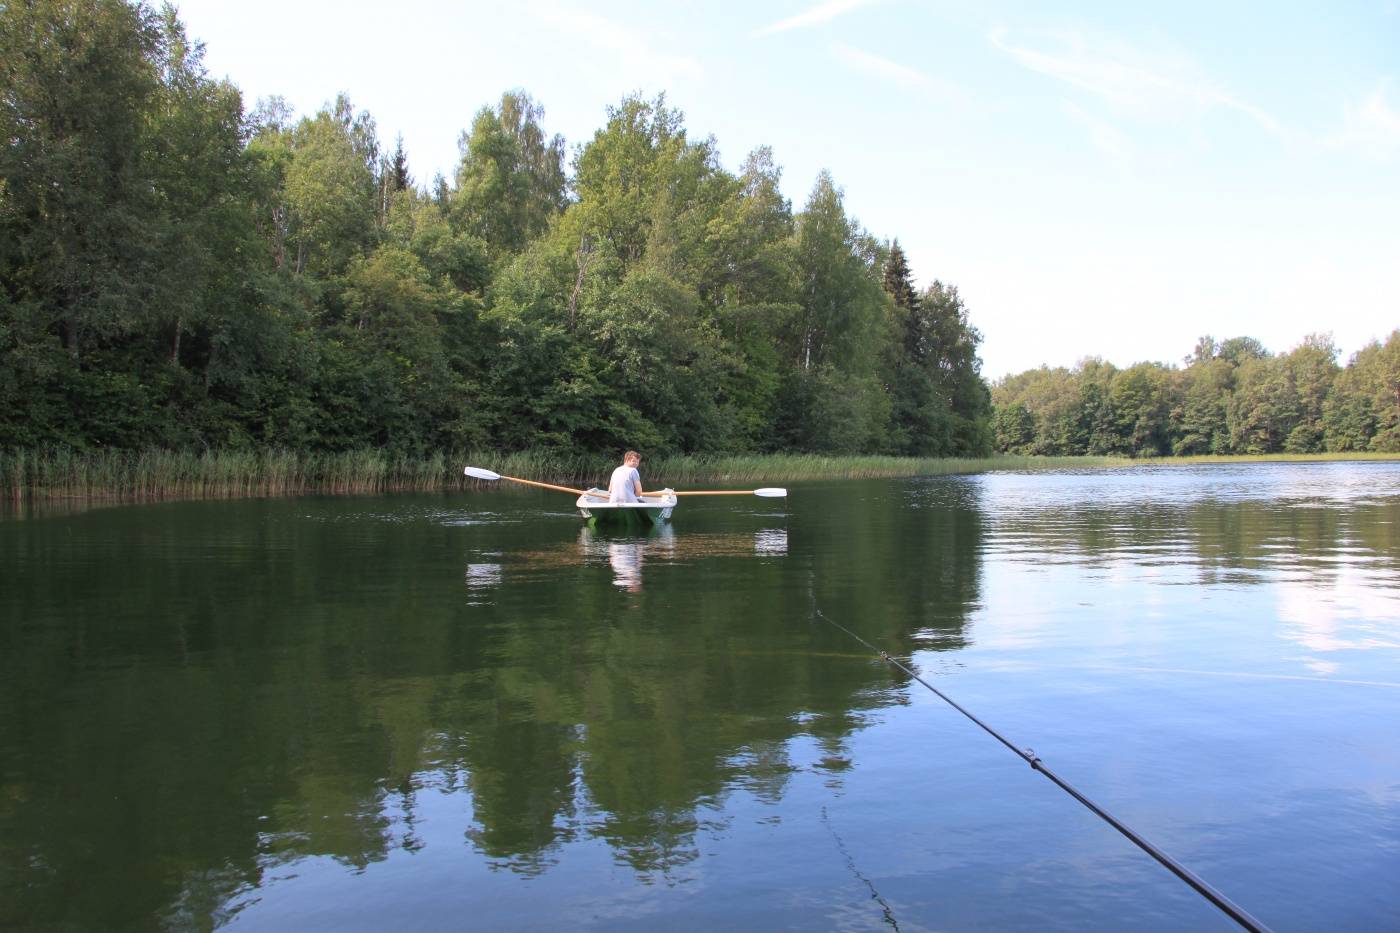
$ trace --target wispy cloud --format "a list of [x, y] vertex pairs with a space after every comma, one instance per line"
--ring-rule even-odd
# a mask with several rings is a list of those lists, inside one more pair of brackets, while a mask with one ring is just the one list
[[793, 30], [805, 28], [827, 22], [855, 9], [868, 5], [876, 0], [828, 0], [791, 17], [773, 23], [757, 31], [753, 36], [760, 37]]
[[1386, 160], [1400, 153], [1400, 114], [1387, 100], [1386, 88], [1383, 84], [1359, 104], [1350, 104], [1346, 107], [1342, 131], [1327, 142], [1331, 147], [1354, 150], [1372, 158]]
[[630, 27], [588, 11], [552, 2], [536, 2], [531, 5], [539, 22], [550, 24], [581, 42], [612, 54], [611, 60], [624, 66], [629, 72], [649, 75], [662, 85], [676, 78], [699, 79], [704, 73], [700, 62], [694, 57], [659, 51], [655, 39]]
[[928, 93], [947, 98], [962, 98], [962, 93], [956, 86], [928, 75], [920, 71], [885, 58], [841, 43], [837, 43], [832, 46], [833, 53], [837, 59], [850, 68], [891, 82], [904, 88]]
[[1055, 78], [1141, 117], [1163, 117], [1182, 110], [1224, 108], [1244, 114], [1270, 133], [1282, 134], [1279, 122], [1266, 111], [1234, 95], [1200, 73], [1195, 64], [1177, 57], [1155, 56], [1110, 39], [1070, 33], [1059, 35], [1059, 47], [1052, 52], [1011, 44], [1003, 29], [996, 29], [989, 37], [993, 45], [1025, 68]]
[[1086, 130], [1093, 145], [1112, 161], [1124, 166], [1128, 163], [1132, 154], [1132, 147], [1125, 136], [1109, 123], [1094, 116], [1071, 102], [1066, 101], [1063, 106], [1067, 115]]

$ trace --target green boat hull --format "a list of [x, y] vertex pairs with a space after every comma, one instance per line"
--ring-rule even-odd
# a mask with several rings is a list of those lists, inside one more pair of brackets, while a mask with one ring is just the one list
[[578, 498], [576, 504], [584, 518], [592, 525], [603, 527], [648, 527], [665, 523], [669, 520], [676, 503], [676, 496], [669, 491], [657, 496], [649, 496], [639, 503], [613, 503], [608, 501], [606, 493], [599, 490], [591, 490]]

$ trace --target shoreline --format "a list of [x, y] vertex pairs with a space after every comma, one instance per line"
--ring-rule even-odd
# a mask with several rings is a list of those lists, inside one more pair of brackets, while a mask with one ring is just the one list
[[[478, 465], [509, 476], [554, 483], [594, 483], [616, 465], [613, 457], [586, 454], [454, 452], [409, 458], [368, 449], [334, 454], [280, 450], [203, 452], [56, 449], [36, 451], [0, 451], [0, 498], [12, 501], [69, 499], [127, 501], [254, 498], [308, 495], [343, 495], [447, 491], [480, 487], [481, 482], [462, 476], [463, 465]], [[982, 458], [915, 458], [880, 456], [796, 454], [696, 455], [648, 458], [642, 461], [650, 483], [676, 487], [710, 484], [735, 484], [970, 474], [1006, 470], [1042, 470], [1285, 462], [1400, 461], [1400, 453], [1351, 452], [1327, 454], [1224, 455], [1133, 459], [1119, 456], [1054, 457], [1005, 455]]]

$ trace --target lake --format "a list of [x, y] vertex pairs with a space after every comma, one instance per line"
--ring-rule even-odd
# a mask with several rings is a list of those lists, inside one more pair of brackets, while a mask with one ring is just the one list
[[1400, 928], [1400, 462], [1157, 467], [796, 484], [787, 501], [747, 497], [683, 499], [671, 525], [646, 535], [612, 535], [585, 527], [562, 494], [515, 488], [444, 494], [12, 510], [0, 516], [0, 929], [483, 929], [1236, 930], [1221, 912], [956, 710], [852, 636], [888, 652], [1274, 930]]

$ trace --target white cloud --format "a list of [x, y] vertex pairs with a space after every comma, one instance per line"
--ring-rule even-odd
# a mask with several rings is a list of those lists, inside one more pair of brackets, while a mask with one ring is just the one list
[[677, 79], [697, 80], [703, 77], [703, 69], [699, 61], [690, 56], [663, 53], [655, 49], [652, 38], [636, 30], [588, 11], [549, 2], [532, 4], [533, 19], [539, 24], [548, 24], [578, 40], [611, 54], [611, 61], [629, 73], [646, 75], [659, 86], [663, 87]]
[[1328, 585], [1282, 581], [1277, 582], [1278, 599], [1279, 637], [1298, 643], [1313, 655], [1333, 652], [1400, 648], [1395, 626], [1400, 617], [1400, 599], [1384, 588], [1376, 572], [1340, 564], [1335, 580]]
[[932, 93], [948, 98], [959, 98], [963, 96], [955, 86], [936, 79], [918, 70], [865, 51], [853, 48], [844, 44], [837, 43], [832, 46], [833, 53], [842, 63], [855, 70], [860, 71], [909, 89]]
[[829, 21], [860, 7], [868, 5], [875, 0], [827, 0], [796, 15], [773, 23], [757, 31], [753, 36], [760, 37], [808, 27]]
[[1058, 35], [1060, 48], [1052, 53], [1009, 43], [1004, 29], [996, 29], [988, 36], [994, 46], [1025, 68], [1058, 79], [1139, 117], [1156, 118], [1168, 117], [1185, 109], [1206, 110], [1223, 107], [1244, 114], [1271, 133], [1282, 133], [1279, 122], [1262, 109], [1230, 93], [1206, 77], [1189, 60], [1149, 54], [1112, 39], [1087, 37], [1073, 32]]
[[1373, 158], [1384, 160], [1400, 153], [1400, 114], [1387, 101], [1386, 88], [1381, 86], [1359, 104], [1348, 104], [1345, 111], [1343, 130], [1328, 142], [1334, 148], [1351, 149]]

